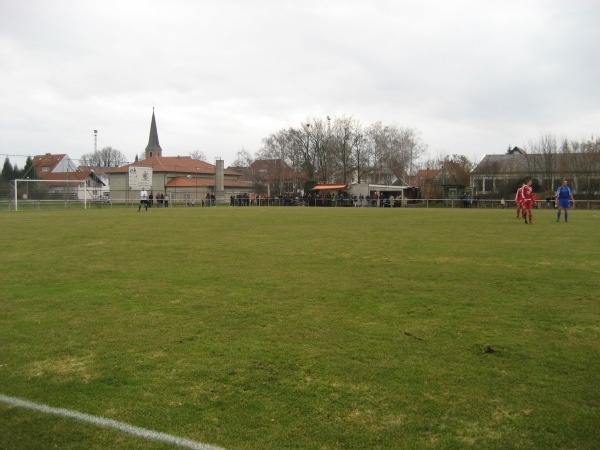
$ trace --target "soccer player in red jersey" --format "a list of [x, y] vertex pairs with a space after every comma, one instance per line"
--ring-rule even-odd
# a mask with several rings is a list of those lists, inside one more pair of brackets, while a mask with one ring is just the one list
[[[526, 224], [532, 224], [533, 195], [532, 180], [528, 179], [526, 183], [522, 188], [522, 196], [521, 194], [523, 207], [522, 215]], [[529, 216], [529, 221], [528, 223], [527, 216], [527, 212]]]
[[515, 199], [516, 205], [516, 218], [518, 219], [520, 218], [520, 214], [522, 210], [522, 191], [523, 187], [522, 187], [517, 190], [517, 191]]

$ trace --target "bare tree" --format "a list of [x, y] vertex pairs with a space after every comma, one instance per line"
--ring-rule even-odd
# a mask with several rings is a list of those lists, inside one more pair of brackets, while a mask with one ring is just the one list
[[254, 161], [254, 157], [248, 151], [243, 148], [242, 149], [238, 151], [236, 155], [236, 159], [233, 161], [232, 166], [237, 167], [249, 167], [252, 162]]
[[413, 174], [416, 163], [428, 147], [423, 142], [418, 131], [411, 128], [402, 128], [395, 125], [385, 127], [380, 121], [364, 129], [356, 119], [346, 116], [335, 119], [332, 125], [330, 119], [314, 118], [308, 119], [298, 127], [293, 127], [273, 134], [264, 140], [261, 154], [280, 157], [298, 173], [303, 172], [311, 182], [342, 182], [347, 183], [352, 181], [391, 184], [399, 180], [406, 183], [407, 175]]
[[197, 160], [207, 162], [207, 158], [208, 159], [204, 152], [203, 152], [199, 150], [195, 150], [197, 151], [190, 152], [189, 155], [191, 158]]
[[415, 179], [415, 184], [420, 190], [421, 199], [430, 199], [441, 198], [443, 195], [443, 177], [442, 164], [443, 158], [438, 158], [437, 160], [429, 159], [421, 163], [419, 168], [416, 172]]
[[450, 157], [447, 157], [443, 163], [443, 166], [447, 173], [454, 183], [466, 186], [469, 186], [470, 180], [470, 173], [473, 168], [473, 165], [467, 156], [455, 154]]
[[306, 124], [309, 131], [310, 139], [310, 146], [314, 155], [315, 167], [315, 171], [320, 181], [325, 183], [334, 181], [333, 175], [334, 161], [331, 149], [331, 144], [330, 135], [328, 131], [328, 127], [323, 119], [313, 118], [311, 122]]
[[352, 146], [353, 157], [356, 170], [356, 179], [358, 183], [362, 182], [364, 177], [369, 174], [369, 164], [370, 158], [368, 141], [361, 124], [357, 121], [355, 123], [353, 135]]
[[127, 163], [127, 159], [123, 153], [109, 146], [91, 153], [82, 155], [81, 160], [80, 158], [81, 165], [85, 165], [101, 167], [118, 167]]
[[419, 159], [425, 152], [428, 146], [423, 142], [419, 131], [412, 128], [399, 128], [398, 152], [403, 155], [402, 159], [407, 161], [406, 173], [409, 175], [414, 175], [414, 169], [415, 161]]
[[539, 139], [534, 142], [530, 141], [529, 146], [529, 154], [525, 156], [530, 174], [541, 174], [543, 187], [551, 192], [554, 192], [555, 184], [554, 184], [558, 169], [558, 147], [556, 138], [550, 133], [546, 133], [541, 135]]
[[388, 148], [387, 144], [386, 131], [381, 122], [376, 122], [367, 128], [367, 135], [369, 151], [371, 158], [372, 171], [371, 182], [379, 184], [391, 184], [391, 179], [393, 175], [389, 169], [388, 158]]
[[572, 186], [577, 193], [585, 193], [589, 200], [593, 197], [595, 192], [600, 191], [600, 139], [592, 137], [589, 141], [570, 141], [564, 140], [561, 147], [558, 166], [561, 177], [566, 177], [572, 179]]
[[356, 167], [354, 148], [356, 141], [355, 137], [358, 126], [357, 122], [352, 117], [344, 117], [334, 120], [334, 127], [329, 134], [331, 147], [337, 168], [337, 176], [342, 183], [347, 183], [351, 180]]
[[[258, 158], [266, 160], [268, 173], [263, 176], [263, 182], [269, 184], [274, 192], [284, 192], [288, 190], [286, 187], [296, 191], [300, 188], [299, 183], [297, 155], [294, 151], [294, 137], [290, 130], [283, 129], [262, 140], [264, 145], [258, 154]], [[288, 185], [291, 181], [291, 186]]]
[[368, 136], [374, 159], [374, 166], [377, 182], [381, 183], [390, 184], [397, 180], [405, 180], [407, 175], [411, 175], [414, 170], [415, 161], [424, 153], [426, 146], [421, 139], [420, 134], [417, 130], [409, 128], [400, 128], [395, 125], [387, 126], [383, 126], [380, 121], [368, 128]]
[[582, 143], [582, 151], [585, 155], [585, 164], [587, 169], [586, 173], [587, 181], [586, 190], [589, 198], [596, 193], [600, 192], [600, 137], [596, 136], [597, 137], [592, 136], [590, 140]]
[[295, 155], [297, 160], [299, 161], [309, 180], [315, 180], [316, 166], [316, 157], [314, 149], [313, 140], [311, 137], [311, 123], [303, 123], [300, 129], [291, 128], [289, 132], [292, 139], [292, 150]]

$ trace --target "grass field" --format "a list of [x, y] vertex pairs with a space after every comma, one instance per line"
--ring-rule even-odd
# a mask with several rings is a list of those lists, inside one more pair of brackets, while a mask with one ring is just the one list
[[[592, 211], [572, 211], [568, 223], [557, 223], [554, 211], [536, 210], [532, 227], [515, 220], [513, 211], [472, 209], [218, 208], [123, 209], [5, 212], [0, 215], [0, 394], [114, 420], [229, 449], [488, 448], [592, 449], [600, 443], [600, 213]], [[0, 403], [0, 448], [171, 448], [168, 444], [150, 441], [113, 430]]]

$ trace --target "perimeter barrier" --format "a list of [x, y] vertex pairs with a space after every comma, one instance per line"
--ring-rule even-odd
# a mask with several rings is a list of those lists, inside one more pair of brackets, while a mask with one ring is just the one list
[[[366, 208], [447, 208], [490, 209], [517, 209], [515, 200], [491, 199], [470, 200], [454, 199], [393, 199], [364, 199], [363, 201], [346, 198], [297, 197], [278, 197], [274, 196], [269, 198], [226, 198], [224, 202], [208, 199], [198, 200], [181, 198], [171, 199], [153, 200], [149, 207], [153, 208], [230, 206], [231, 207], [343, 207]], [[71, 200], [69, 202], [45, 200], [19, 200], [19, 210], [76, 209], [84, 209], [84, 201]], [[87, 208], [96, 209], [118, 207], [138, 207], [140, 199], [126, 198], [112, 198], [99, 200], [87, 200]], [[579, 210], [600, 210], [600, 200], [593, 200], [577, 199], [570, 209]], [[0, 198], [0, 211], [10, 211], [15, 209], [12, 198]], [[539, 200], [533, 209], [555, 209], [554, 200], [550, 202]]]

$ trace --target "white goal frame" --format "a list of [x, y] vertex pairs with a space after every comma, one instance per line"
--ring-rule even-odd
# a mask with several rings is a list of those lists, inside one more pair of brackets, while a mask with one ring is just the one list
[[83, 186], [83, 200], [77, 200], [83, 202], [84, 209], [87, 209], [87, 205], [88, 189], [85, 180], [56, 180], [34, 179], [15, 179], [13, 184], [14, 192], [14, 203], [15, 207], [14, 211], [18, 211], [18, 201], [19, 203], [18, 194], [18, 182], [35, 183], [37, 182], [42, 183], [48, 183], [73, 184]]

